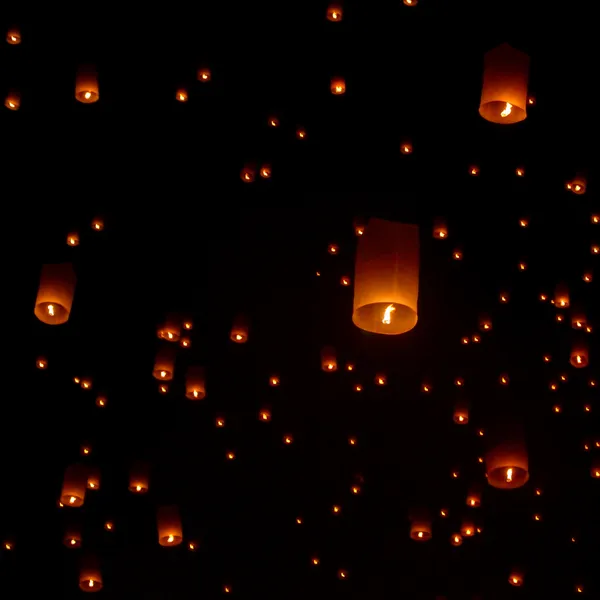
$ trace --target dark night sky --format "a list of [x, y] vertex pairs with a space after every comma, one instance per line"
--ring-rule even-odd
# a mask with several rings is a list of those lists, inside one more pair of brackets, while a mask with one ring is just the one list
[[[11, 551], [0, 550], [0, 593], [16, 599], [45, 594], [77, 597], [79, 558], [87, 552], [101, 558], [105, 598], [180, 599], [221, 596], [227, 584], [235, 597], [468, 599], [569, 598], [580, 584], [591, 599], [600, 596], [600, 486], [590, 475], [590, 462], [600, 449], [585, 453], [582, 444], [600, 441], [597, 358], [595, 332], [589, 335], [591, 366], [575, 371], [567, 361], [574, 330], [555, 321], [556, 308], [537, 299], [564, 281], [593, 326], [600, 324], [598, 283], [584, 284], [581, 275], [598, 260], [589, 249], [600, 233], [589, 217], [600, 212], [597, 190], [595, 71], [593, 42], [584, 29], [591, 16], [568, 7], [558, 16], [519, 3], [419, 1], [419, 5], [347, 2], [342, 23], [327, 22], [324, 2], [163, 9], [150, 17], [147, 8], [111, 19], [99, 8], [45, 15], [25, 5], [20, 13], [1, 14], [2, 37], [12, 23], [22, 27], [23, 44], [0, 46], [0, 94], [21, 90], [21, 110], [1, 109], [5, 336], [0, 537], [15, 544]], [[407, 335], [379, 338], [352, 325], [352, 287], [341, 287], [340, 277], [354, 274], [356, 216], [415, 222], [422, 228], [419, 324]], [[506, 41], [531, 55], [530, 93], [537, 99], [524, 122], [506, 127], [487, 122], [478, 115], [484, 52]], [[522, 489], [506, 492], [486, 486], [477, 429], [493, 425], [502, 407], [525, 424], [532, 480]], [[49, 328], [34, 317], [33, 308], [42, 263], [73, 261], [78, 279], [72, 314], [67, 325]], [[152, 374], [157, 326], [170, 310], [193, 318], [192, 349], [179, 351], [174, 385], [167, 396], [159, 395]], [[102, 482], [80, 510], [56, 507], [65, 467], [81, 460], [100, 467]], [[166, 550], [157, 544], [156, 507], [166, 503], [180, 505], [186, 543]], [[455, 549], [448, 541], [466, 513], [465, 494], [473, 481], [483, 484], [483, 506], [473, 511], [482, 533]], [[101, 101], [87, 106], [74, 101], [74, 71], [83, 62], [98, 66]], [[208, 397], [198, 404], [184, 399], [183, 376], [187, 363], [207, 367]], [[419, 545], [408, 536], [408, 512], [417, 505], [434, 514], [433, 540]], [[127, 491], [129, 465], [138, 458], [151, 464], [151, 489], [145, 498]], [[464, 377], [473, 421], [463, 429], [452, 422], [456, 377]], [[321, 373], [318, 353], [325, 344], [336, 347], [339, 364], [355, 361], [356, 372]], [[232, 319], [241, 311], [251, 319], [251, 341], [239, 347], [228, 340]], [[460, 345], [461, 337], [475, 334], [480, 313], [490, 314], [495, 326], [480, 344]], [[83, 529], [83, 549], [63, 547], [64, 530], [74, 519]], [[272, 179], [242, 183], [241, 168], [272, 164]], [[589, 186], [584, 196], [567, 193], [564, 181], [586, 169]], [[451, 233], [447, 241], [432, 240], [432, 220], [445, 216]], [[348, 91], [340, 98], [329, 93], [330, 76], [344, 75]], [[527, 574], [522, 590], [509, 586], [508, 572], [519, 564]], [[92, 376], [95, 389], [83, 392], [71, 379]], [[194, 80], [199, 65], [212, 69], [210, 84]], [[547, 387], [563, 373], [569, 378], [554, 395]], [[70, 230], [81, 234], [78, 248], [65, 245]], [[101, 214], [106, 230], [94, 233], [89, 223]], [[380, 370], [390, 379], [385, 389], [372, 385]], [[179, 86], [189, 89], [188, 103], [174, 101]], [[398, 146], [408, 138], [415, 149], [403, 157]], [[425, 398], [419, 391], [424, 380], [432, 383], [434, 392]], [[49, 358], [48, 371], [34, 368], [39, 355]], [[110, 403], [101, 410], [93, 401], [104, 392]], [[263, 408], [273, 412], [270, 424], [257, 419]], [[511, 374], [508, 389], [497, 384], [500, 373]], [[339, 257], [326, 253], [330, 242], [340, 244]], [[82, 443], [93, 446], [89, 458], [78, 455]], [[281, 376], [281, 388], [268, 387], [272, 374]], [[499, 292], [511, 292], [510, 304], [498, 303]], [[280, 118], [280, 128], [267, 127], [269, 116]], [[468, 175], [473, 163], [482, 168], [479, 178]], [[218, 415], [226, 417], [226, 428], [214, 428]], [[455, 248], [464, 251], [463, 261], [451, 260]], [[294, 137], [298, 126], [306, 128], [306, 140]], [[107, 518], [116, 524], [113, 533], [102, 529]]]

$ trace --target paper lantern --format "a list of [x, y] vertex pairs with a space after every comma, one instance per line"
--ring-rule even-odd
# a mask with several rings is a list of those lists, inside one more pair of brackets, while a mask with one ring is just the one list
[[455, 423], [460, 425], [464, 425], [468, 424], [469, 420], [469, 403], [464, 399], [459, 399], [456, 403], [454, 408], [453, 419]]
[[335, 2], [329, 5], [327, 9], [327, 19], [332, 22], [340, 22], [343, 17], [343, 9], [341, 3]]
[[157, 353], [153, 370], [153, 376], [160, 381], [168, 381], [173, 380], [175, 363], [175, 354], [171, 346], [161, 346]]
[[578, 173], [574, 178], [566, 183], [566, 189], [577, 195], [581, 195], [586, 193], [587, 187], [587, 181], [586, 177], [582, 174]]
[[20, 93], [16, 91], [10, 91], [6, 96], [4, 105], [7, 109], [15, 111], [20, 109], [21, 100]]
[[431, 539], [432, 535], [432, 521], [429, 514], [424, 510], [415, 510], [410, 516], [410, 538], [416, 541], [427, 541]]
[[186, 398], [193, 400], [203, 400], [206, 396], [206, 390], [205, 371], [203, 367], [197, 366], [191, 366], [187, 368], [186, 377]]
[[42, 268], [34, 312], [38, 319], [44, 323], [51, 325], [63, 324], [68, 321], [71, 310], [76, 281], [76, 277], [71, 263], [64, 263], [60, 264], [46, 264]]
[[529, 480], [528, 461], [528, 455], [525, 443], [517, 433], [512, 439], [508, 438], [493, 444], [487, 452], [485, 457], [487, 478], [489, 484], [495, 488], [504, 489], [510, 489], [522, 487]]
[[573, 367], [578, 368], [583, 368], [588, 366], [589, 362], [589, 353], [587, 345], [585, 341], [581, 339], [574, 341], [571, 349], [570, 358], [570, 362]]
[[505, 43], [485, 53], [484, 61], [483, 87], [479, 111], [481, 116], [490, 122], [502, 124], [510, 124], [522, 121], [526, 118], [528, 80], [530, 59], [528, 55]]
[[395, 335], [412, 330], [418, 321], [417, 310], [419, 279], [419, 231], [417, 226], [373, 218], [358, 241], [355, 266], [354, 305], [352, 320], [356, 326], [368, 332]]
[[95, 69], [90, 66], [86, 66], [79, 69], [76, 76], [75, 97], [80, 103], [89, 104], [99, 101], [99, 91], [97, 75]]
[[471, 486], [467, 495], [466, 502], [467, 506], [473, 508], [477, 508], [481, 506], [481, 490], [479, 485], [474, 485]]
[[566, 284], [561, 283], [556, 286], [554, 298], [554, 305], [558, 308], [568, 308], [570, 305], [570, 299], [569, 290]]
[[149, 480], [150, 470], [147, 464], [140, 461], [135, 461], [131, 466], [129, 474], [129, 482], [128, 487], [129, 491], [138, 494], [143, 494], [148, 492], [149, 488]]
[[157, 329], [157, 335], [160, 339], [164, 339], [166, 341], [175, 342], [179, 341], [181, 334], [181, 324], [180, 319], [177, 315], [169, 314], [166, 318], [164, 323]]
[[242, 315], [238, 315], [234, 320], [230, 334], [230, 339], [235, 342], [240, 344], [244, 343], [248, 341], [249, 331], [249, 325], [247, 319]]
[[97, 467], [88, 467], [87, 484], [87, 489], [96, 491], [100, 489], [101, 482], [101, 478], [100, 469]]
[[510, 573], [508, 580], [512, 586], [519, 587], [523, 585], [524, 581], [524, 575], [522, 571], [517, 569], [513, 569]]
[[6, 40], [8, 44], [13, 45], [17, 45], [21, 43], [22, 39], [21, 33], [19, 28], [15, 27], [11, 27], [7, 33]]
[[212, 74], [210, 69], [206, 67], [202, 67], [198, 69], [197, 74], [197, 80], [201, 82], [207, 82], [211, 81]]
[[82, 591], [87, 592], [97, 592], [101, 590], [103, 586], [102, 576], [98, 561], [95, 557], [87, 556], [82, 561], [79, 577], [79, 586]]
[[70, 465], [65, 471], [61, 493], [60, 501], [64, 506], [75, 507], [81, 507], [85, 499], [87, 484], [87, 470], [81, 465]]
[[330, 86], [330, 90], [333, 95], [343, 95], [346, 90], [346, 84], [344, 78], [339, 76], [331, 77]]
[[337, 370], [337, 362], [335, 349], [331, 346], [327, 346], [322, 349], [321, 354], [321, 367], [323, 371], [328, 372], [333, 372]]
[[158, 536], [159, 544], [166, 547], [179, 545], [183, 538], [181, 522], [177, 506], [167, 506], [165, 507], [159, 507], [157, 514]]
[[81, 531], [79, 527], [74, 525], [70, 525], [65, 532], [63, 539], [63, 543], [67, 548], [74, 549], [81, 547], [82, 540]]

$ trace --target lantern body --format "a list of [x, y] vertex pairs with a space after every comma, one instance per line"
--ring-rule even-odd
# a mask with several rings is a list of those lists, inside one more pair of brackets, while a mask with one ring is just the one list
[[129, 483], [128, 487], [129, 491], [139, 494], [147, 493], [149, 489], [149, 468], [145, 463], [135, 462], [132, 466], [129, 475]]
[[555, 291], [554, 300], [554, 304], [556, 308], [568, 308], [570, 305], [570, 296], [568, 287], [564, 284], [557, 284]]
[[335, 2], [329, 5], [327, 9], [327, 19], [332, 22], [338, 22], [342, 20], [343, 16], [343, 9], [341, 3]]
[[100, 489], [100, 485], [101, 480], [100, 473], [100, 469], [96, 467], [92, 467], [88, 469], [87, 483], [86, 484], [88, 489], [96, 491]]
[[201, 82], [209, 82], [211, 79], [211, 72], [209, 68], [208, 68], [203, 67], [198, 69], [197, 74], [197, 80]]
[[99, 100], [99, 89], [97, 75], [94, 68], [88, 66], [80, 69], [76, 76], [75, 97], [80, 103], [90, 104]]
[[244, 316], [238, 315], [235, 319], [233, 323], [230, 335], [231, 340], [237, 343], [244, 343], [248, 341], [249, 333], [249, 326], [247, 321]]
[[419, 541], [426, 541], [430, 540], [432, 536], [432, 532], [431, 521], [423, 517], [417, 518], [411, 520], [410, 532], [410, 536], [412, 540]]
[[510, 574], [508, 580], [510, 584], [516, 587], [519, 587], [523, 585], [524, 581], [524, 576], [522, 572], [518, 570], [513, 569]]
[[153, 370], [153, 376], [160, 381], [169, 381], [173, 379], [175, 362], [175, 355], [170, 346], [164, 346], [159, 349], [157, 353]]
[[165, 507], [159, 507], [157, 514], [158, 536], [158, 541], [161, 546], [175, 546], [181, 543], [183, 538], [181, 522], [177, 506], [167, 506]]
[[586, 193], [587, 187], [587, 181], [585, 176], [581, 174], [577, 174], [571, 181], [567, 182], [566, 187], [568, 190], [577, 195], [581, 195]]
[[405, 224], [373, 218], [358, 241], [355, 270], [353, 322], [359, 328], [369, 332], [394, 335], [401, 334], [411, 330], [418, 321], [417, 310], [419, 279], [419, 231], [416, 225]]
[[42, 267], [38, 292], [35, 303], [34, 313], [41, 322], [51, 325], [63, 324], [68, 321], [72, 305], [76, 281], [76, 277], [71, 263], [64, 263], [60, 264], [47, 264]]
[[486, 468], [488, 483], [495, 488], [504, 489], [511, 489], [521, 487], [529, 480], [528, 463], [528, 456], [526, 447], [523, 441], [519, 440], [508, 440], [499, 443], [490, 448], [486, 454]]
[[63, 543], [67, 548], [71, 548], [73, 549], [81, 547], [82, 538], [80, 530], [78, 527], [70, 526], [66, 531], [63, 539]]
[[476, 528], [474, 522], [469, 519], [464, 519], [462, 522], [460, 532], [463, 537], [470, 537], [474, 536], [476, 532]]
[[345, 80], [341, 77], [332, 77], [330, 84], [330, 90], [333, 95], [343, 95], [346, 90], [346, 85]]
[[570, 362], [573, 367], [578, 368], [583, 368], [588, 366], [589, 362], [589, 352], [586, 343], [581, 340], [576, 340], [573, 344], [570, 355]]
[[590, 474], [593, 478], [600, 479], [600, 459], [596, 458], [593, 463], [590, 469]]
[[7, 109], [15, 111], [20, 109], [20, 94], [15, 91], [10, 91], [6, 97], [4, 105]]
[[97, 559], [90, 557], [86, 557], [82, 562], [80, 569], [79, 580], [79, 586], [82, 591], [87, 592], [97, 592], [101, 590], [103, 586], [102, 574]]
[[454, 409], [453, 418], [454, 422], [460, 425], [464, 425], [468, 424], [469, 420], [469, 408], [468, 403], [464, 400], [459, 400], [456, 404]]
[[205, 371], [203, 367], [195, 366], [189, 366], [186, 375], [186, 398], [193, 400], [203, 400], [206, 396], [206, 390]]
[[433, 228], [433, 237], [437, 239], [446, 239], [448, 236], [448, 230], [447, 225], [445, 219], [439, 217], [434, 219]]
[[179, 341], [181, 334], [181, 327], [179, 318], [175, 315], [170, 314], [166, 318], [164, 324], [160, 326], [157, 332], [157, 336], [161, 339], [163, 339], [166, 341], [175, 342]]
[[13, 27], [8, 30], [6, 38], [7, 43], [11, 45], [17, 45], [21, 43], [22, 39], [20, 29]]
[[487, 52], [484, 58], [484, 69], [482, 93], [479, 111], [481, 116], [490, 122], [502, 124], [510, 124], [522, 121], [526, 118], [527, 96], [529, 73], [529, 56], [505, 43]]
[[67, 468], [64, 476], [60, 499], [61, 503], [65, 506], [74, 507], [79, 507], [83, 505], [85, 498], [87, 483], [87, 474], [83, 467], [79, 465], [72, 465]]
[[328, 372], [333, 372], [337, 370], [337, 364], [336, 353], [334, 348], [330, 346], [327, 346], [322, 349], [321, 354], [321, 367], [323, 371]]

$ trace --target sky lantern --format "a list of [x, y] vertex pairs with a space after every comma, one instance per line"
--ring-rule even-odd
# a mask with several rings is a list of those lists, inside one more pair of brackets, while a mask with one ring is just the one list
[[129, 474], [129, 482], [128, 487], [129, 491], [135, 494], [144, 494], [148, 492], [149, 488], [150, 469], [146, 463], [139, 461], [135, 461], [131, 466]]
[[181, 521], [178, 508], [175, 506], [164, 506], [158, 508], [157, 515], [158, 539], [161, 546], [169, 547], [181, 544], [183, 537]]
[[60, 264], [46, 264], [42, 268], [34, 312], [41, 322], [51, 325], [65, 324], [68, 320], [70, 315], [76, 283], [76, 276], [71, 263], [64, 263]]
[[163, 323], [159, 327], [157, 331], [157, 337], [166, 341], [173, 342], [179, 341], [181, 334], [181, 325], [180, 318], [174, 314], [168, 314]]
[[186, 398], [193, 400], [203, 400], [206, 396], [206, 382], [205, 369], [200, 366], [191, 366], [187, 368], [186, 377]]
[[19, 45], [22, 41], [21, 30], [17, 27], [12, 26], [7, 32], [6, 42], [11, 45]]
[[98, 561], [94, 556], [86, 556], [82, 561], [79, 576], [79, 587], [84, 592], [98, 592], [102, 589], [103, 585], [102, 575]]
[[242, 344], [248, 341], [249, 331], [249, 325], [248, 321], [244, 315], [237, 315], [234, 320], [231, 330], [230, 335], [230, 339], [236, 343]]
[[341, 2], [333, 2], [328, 6], [326, 15], [328, 20], [332, 22], [340, 22], [343, 17], [343, 8]]
[[515, 49], [508, 44], [504, 43], [486, 53], [484, 59], [483, 87], [479, 111], [480, 115], [488, 121], [499, 124], [513, 124], [524, 120], [526, 116], [530, 57], [523, 52]]
[[500, 440], [490, 445], [485, 457], [486, 470], [488, 483], [493, 487], [501, 489], [512, 489], [521, 487], [526, 484], [529, 479], [529, 470], [527, 449], [524, 441], [518, 433], [514, 432], [512, 437], [507, 429], [506, 439]]
[[65, 506], [76, 508], [83, 506], [85, 498], [87, 486], [87, 470], [81, 465], [70, 465], [65, 471], [61, 493], [60, 502]]
[[355, 265], [354, 306], [352, 320], [356, 326], [368, 332], [392, 335], [402, 334], [414, 328], [418, 320], [417, 309], [419, 286], [419, 226], [374, 218], [369, 221], [364, 233], [358, 240]]
[[337, 361], [335, 349], [331, 346], [325, 346], [321, 351], [321, 367], [323, 371], [328, 372], [333, 372], [337, 370]]
[[89, 104], [97, 102], [99, 99], [99, 90], [97, 74], [95, 68], [90, 66], [80, 67], [76, 75], [75, 97], [78, 101], [85, 104]]
[[172, 346], [161, 346], [157, 352], [153, 372], [153, 376], [160, 381], [168, 381], [173, 380], [175, 363], [175, 354]]

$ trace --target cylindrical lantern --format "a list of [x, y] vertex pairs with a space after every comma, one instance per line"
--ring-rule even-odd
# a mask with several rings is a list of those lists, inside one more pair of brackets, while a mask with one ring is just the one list
[[206, 385], [205, 368], [198, 366], [191, 366], [187, 368], [186, 377], [186, 397], [191, 400], [203, 400], [206, 396]]
[[97, 592], [101, 590], [103, 586], [102, 576], [98, 561], [95, 557], [88, 556], [84, 558], [81, 565], [79, 577], [79, 586], [82, 591], [87, 592]]
[[171, 346], [161, 346], [157, 353], [153, 370], [153, 376], [160, 381], [168, 381], [173, 380], [175, 363], [175, 354]]
[[585, 330], [587, 323], [587, 319], [586, 315], [581, 308], [576, 308], [578, 309], [573, 309], [571, 316], [571, 324], [573, 329], [580, 330]]
[[87, 470], [81, 465], [71, 465], [66, 469], [63, 482], [60, 499], [61, 503], [65, 506], [75, 507], [79, 507], [83, 505], [85, 497], [87, 485]]
[[510, 124], [522, 121], [526, 118], [527, 98], [530, 59], [528, 55], [505, 43], [485, 53], [484, 61], [484, 69], [482, 93], [479, 111], [481, 116], [490, 122], [502, 124]]
[[464, 399], [459, 399], [456, 403], [454, 408], [453, 419], [455, 423], [462, 425], [468, 424], [469, 420], [469, 403]]
[[5, 104], [4, 102], [5, 107], [9, 109], [14, 111], [19, 110], [21, 102], [21, 97], [19, 92], [13, 90], [8, 93], [5, 99]]
[[410, 538], [416, 541], [427, 541], [431, 539], [432, 535], [432, 521], [430, 515], [424, 510], [413, 511], [413, 512], [410, 516]]
[[583, 174], [579, 173], [571, 180], [566, 183], [566, 188], [570, 191], [577, 195], [581, 195], [586, 193], [587, 187], [587, 179]]
[[99, 100], [99, 92], [98, 81], [96, 71], [92, 66], [86, 66], [79, 69], [76, 76], [75, 97], [79, 102], [86, 103], [93, 103]]
[[355, 273], [353, 323], [365, 331], [384, 334], [401, 334], [413, 329], [418, 320], [417, 311], [419, 280], [419, 233], [418, 226], [373, 218], [369, 222], [364, 234], [359, 238], [356, 256]]
[[336, 76], [331, 78], [330, 86], [330, 90], [333, 95], [343, 95], [346, 90], [346, 84], [344, 78]]
[[461, 525], [460, 532], [463, 537], [473, 537], [476, 532], [476, 527], [473, 521], [469, 518], [464, 518]]
[[128, 490], [134, 493], [139, 494], [147, 493], [149, 489], [149, 472], [150, 470], [147, 464], [139, 461], [137, 461], [132, 464], [129, 475], [129, 481]]
[[509, 576], [508, 580], [510, 584], [516, 587], [522, 586], [524, 582], [524, 576], [523, 572], [519, 569], [512, 569]]
[[231, 340], [237, 343], [244, 343], [248, 341], [249, 333], [249, 325], [247, 319], [242, 315], [237, 315], [233, 323], [230, 335]]
[[328, 372], [333, 372], [337, 370], [337, 362], [335, 349], [331, 346], [327, 346], [322, 349], [321, 354], [321, 367], [323, 371]]
[[466, 502], [467, 506], [474, 508], [477, 508], [481, 506], [481, 490], [479, 485], [472, 485], [469, 490], [467, 495]]
[[593, 478], [600, 479], [600, 458], [595, 458], [590, 469], [590, 473]]
[[338, 22], [342, 20], [343, 16], [343, 10], [341, 2], [332, 2], [327, 9], [327, 19], [332, 22]]
[[158, 536], [160, 546], [175, 546], [180, 544], [183, 538], [181, 522], [177, 506], [167, 506], [165, 507], [159, 507], [157, 514]]
[[554, 305], [558, 308], [568, 308], [570, 305], [570, 299], [569, 290], [566, 284], [561, 283], [556, 286], [554, 298]]
[[87, 489], [94, 490], [96, 491], [100, 489], [100, 483], [101, 479], [100, 474], [100, 469], [97, 467], [88, 467], [87, 485]]
[[71, 246], [75, 246], [79, 245], [80, 241], [79, 234], [76, 232], [70, 232], [67, 236], [67, 244]]
[[495, 488], [504, 489], [510, 489], [522, 487], [529, 480], [528, 461], [528, 455], [526, 446], [524, 441], [517, 433], [515, 435], [504, 440], [491, 445], [485, 456], [487, 479], [489, 484]]
[[572, 345], [570, 356], [570, 362], [573, 367], [580, 368], [587, 367], [589, 363], [589, 353], [587, 345], [584, 340], [580, 339], [574, 341]]
[[202, 67], [197, 70], [197, 80], [201, 82], [209, 82], [211, 79], [211, 70], [206, 67]]
[[13, 45], [17, 45], [21, 43], [22, 39], [20, 29], [16, 27], [11, 27], [7, 33], [6, 40], [8, 44]]
[[67, 548], [71, 548], [73, 549], [81, 547], [82, 539], [80, 527], [74, 525], [70, 525], [66, 530], [63, 539], [63, 543]]
[[433, 227], [433, 237], [437, 239], [446, 239], [448, 236], [448, 230], [447, 225], [445, 219], [441, 217], [434, 218]]
[[64, 324], [68, 321], [72, 305], [76, 281], [76, 277], [71, 263], [64, 263], [60, 264], [46, 264], [42, 268], [34, 312], [40, 321], [50, 325]]
[[181, 334], [181, 321], [179, 317], [173, 314], [168, 314], [164, 323], [158, 328], [157, 333], [158, 337], [167, 341], [175, 342], [179, 341]]

